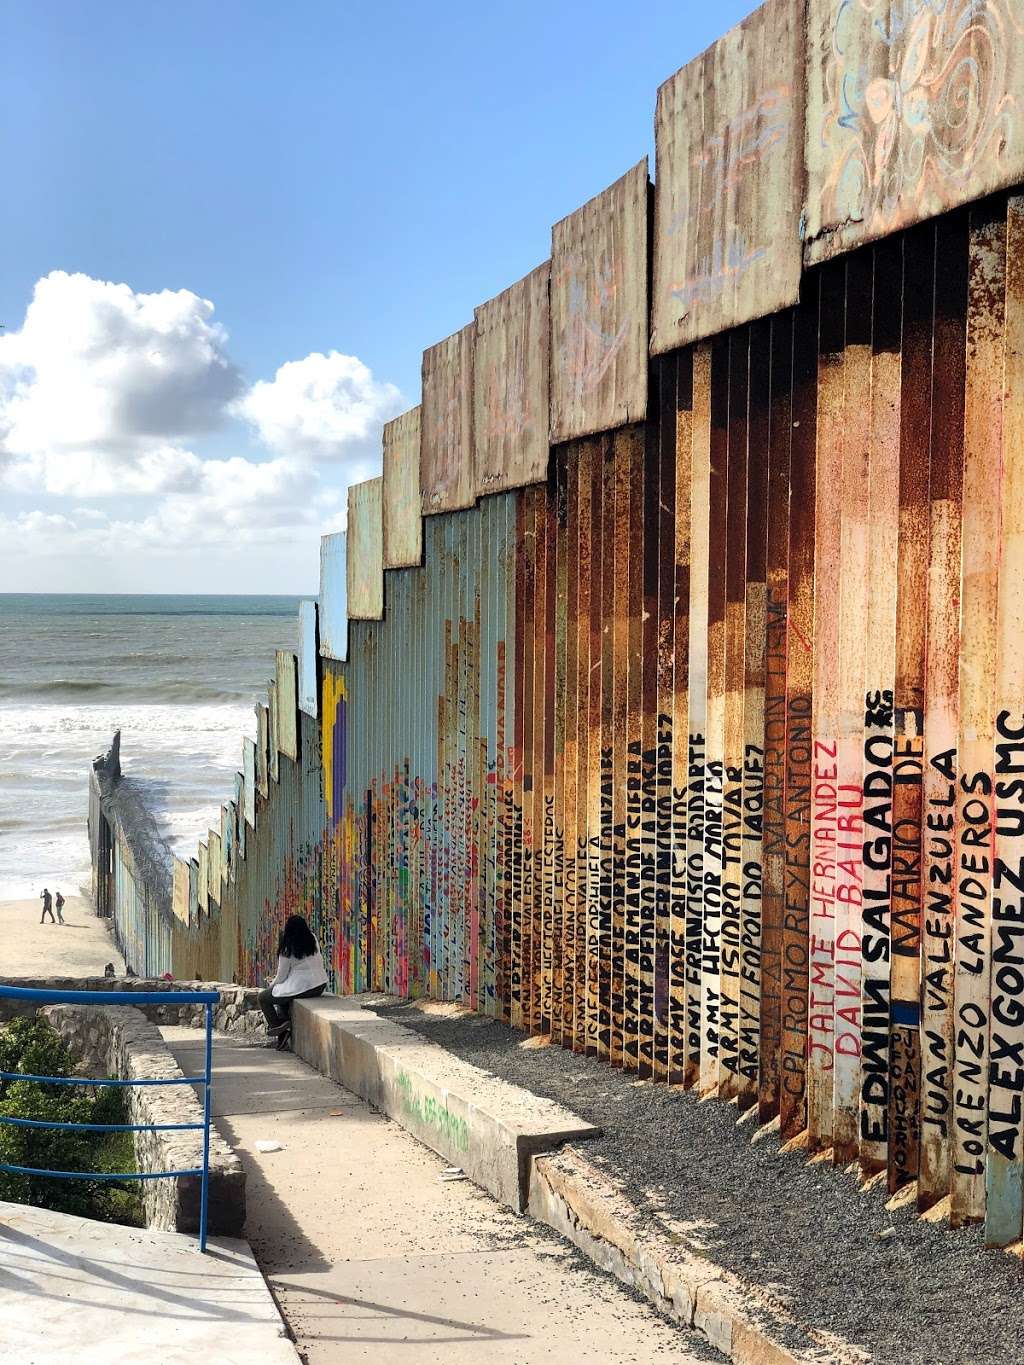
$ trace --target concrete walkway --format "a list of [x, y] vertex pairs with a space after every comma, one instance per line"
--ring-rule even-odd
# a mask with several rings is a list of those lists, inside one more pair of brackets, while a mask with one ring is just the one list
[[[218, 1036], [215, 1057], [214, 1112], [223, 1135], [239, 1153], [247, 1169], [247, 1236], [309, 1365], [372, 1361], [376, 1365], [479, 1365], [479, 1361], [587, 1365], [723, 1360], [695, 1337], [665, 1322], [551, 1233], [507, 1211], [467, 1181], [444, 1182], [442, 1161], [399, 1128], [292, 1056]], [[164, 1035], [184, 1070], [197, 1067], [202, 1040], [192, 1029], [164, 1028]], [[260, 1141], [279, 1142], [280, 1151], [259, 1153]]]
[[245, 1242], [211, 1238], [205, 1257], [199, 1253], [196, 1237], [120, 1226], [0, 1201], [0, 1359], [7, 1365], [152, 1365], [193, 1365], [193, 1361], [224, 1365], [298, 1365], [298, 1357], [271, 1296]]
[[0, 978], [25, 977], [102, 977], [107, 962], [113, 962], [118, 976], [124, 973], [123, 959], [116, 949], [108, 928], [110, 921], [98, 919], [89, 904], [79, 896], [69, 896], [63, 909], [64, 924], [40, 923], [42, 904], [40, 900], [0, 901]]

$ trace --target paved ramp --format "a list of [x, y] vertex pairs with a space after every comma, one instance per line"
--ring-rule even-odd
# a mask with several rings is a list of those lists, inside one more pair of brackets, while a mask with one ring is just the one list
[[[574, 1365], [638, 1365], [722, 1360], [699, 1341], [663, 1320], [551, 1233], [508, 1211], [467, 1181], [444, 1182], [444, 1162], [362, 1101], [291, 1056], [218, 1036], [215, 1046], [214, 1113], [223, 1135], [238, 1151], [247, 1169], [248, 1237], [309, 1365], [374, 1361], [374, 1365], [480, 1365], [480, 1361], [538, 1365], [571, 1360]], [[195, 1067], [202, 1042], [191, 1029], [162, 1030], [183, 1069]], [[280, 1151], [259, 1153], [259, 1141], [279, 1142]]]
[[128, 1228], [0, 1201], [0, 1359], [6, 1365], [107, 1365], [194, 1365], [198, 1362], [220, 1365], [299, 1365], [299, 1358], [287, 1337], [280, 1315], [245, 1242], [211, 1238], [206, 1256], [199, 1254], [196, 1237]]

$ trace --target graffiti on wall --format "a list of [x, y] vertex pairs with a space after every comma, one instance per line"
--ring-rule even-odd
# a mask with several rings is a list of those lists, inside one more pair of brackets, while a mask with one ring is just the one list
[[459, 1115], [452, 1113], [447, 1104], [441, 1103], [431, 1096], [421, 1096], [417, 1091], [413, 1082], [406, 1072], [400, 1069], [397, 1073], [396, 1080], [403, 1112], [420, 1128], [432, 1129], [445, 1144], [460, 1152], [468, 1151], [469, 1144], [469, 1129], [466, 1120]]
[[649, 183], [646, 157], [617, 182], [552, 228], [551, 329], [551, 440], [553, 444], [645, 418], [647, 398], [648, 224]]
[[651, 353], [655, 355], [771, 313], [796, 302], [802, 266], [800, 241], [805, 31], [803, 5], [786, 0], [768, 0], [752, 15], [659, 88], [656, 114], [655, 238]]
[[807, 258], [810, 263], [923, 220], [1024, 179], [1024, 129], [1020, 126], [1024, 93], [1024, 16], [1013, 0], [811, 0], [808, 81], [807, 169]]

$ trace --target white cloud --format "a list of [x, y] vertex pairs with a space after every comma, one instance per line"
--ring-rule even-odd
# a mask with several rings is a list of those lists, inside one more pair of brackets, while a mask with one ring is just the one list
[[91, 507], [76, 507], [68, 515], [33, 509], [15, 516], [0, 517], [0, 537], [5, 552], [58, 554], [87, 549], [103, 555], [143, 549], [156, 554], [176, 554], [215, 547], [230, 549], [249, 544], [294, 540], [318, 534], [322, 508], [331, 505], [331, 496], [318, 488], [316, 472], [299, 462], [281, 459], [258, 463], [234, 459], [200, 461], [195, 486], [187, 493], [171, 493], [135, 519], [113, 516]]
[[394, 384], [377, 381], [368, 367], [356, 357], [332, 351], [327, 355], [315, 352], [279, 367], [273, 380], [257, 382], [235, 405], [236, 413], [251, 423], [266, 446], [280, 453], [324, 461], [379, 464], [381, 425], [402, 410], [405, 401]]
[[[56, 271], [38, 281], [21, 327], [0, 336], [0, 487], [8, 494], [0, 522], [0, 582], [34, 583], [34, 562], [42, 589], [104, 583], [162, 585], [169, 579], [201, 587], [212, 572], [225, 571], [242, 591], [250, 575], [263, 585], [314, 578], [320, 533], [345, 523], [344, 485], [380, 470], [380, 426], [405, 405], [396, 386], [378, 381], [360, 359], [334, 351], [281, 365], [274, 378], [246, 389], [228, 351], [228, 340], [210, 302], [187, 290], [137, 293], [128, 286]], [[202, 437], [241, 418], [271, 452], [268, 458], [206, 458], [202, 453]], [[238, 425], [239, 445], [251, 448], [250, 436]], [[31, 507], [41, 492], [45, 507]]]
[[0, 338], [0, 437], [8, 464], [8, 479], [17, 487], [40, 486], [54, 493], [85, 495], [124, 491], [158, 491], [187, 483], [194, 475], [194, 459], [180, 449], [179, 440], [215, 429], [242, 388], [241, 377], [227, 355], [225, 330], [213, 320], [213, 304], [187, 290], [137, 293], [128, 286], [56, 271], [38, 281], [21, 328]]

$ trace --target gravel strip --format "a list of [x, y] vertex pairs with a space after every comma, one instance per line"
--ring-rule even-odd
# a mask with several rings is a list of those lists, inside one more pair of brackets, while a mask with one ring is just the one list
[[769, 1289], [811, 1327], [837, 1334], [885, 1365], [1004, 1365], [1024, 1359], [1024, 1280], [1018, 1258], [983, 1248], [980, 1228], [954, 1231], [919, 1221], [913, 1209], [886, 1211], [884, 1190], [860, 1191], [853, 1177], [824, 1164], [808, 1165], [799, 1154], [781, 1154], [774, 1135], [751, 1145], [752, 1120], [738, 1127], [736, 1107], [638, 1080], [605, 1064], [552, 1047], [522, 1048], [525, 1035], [493, 1020], [475, 1016], [447, 1017], [423, 1012], [419, 1007], [367, 1001], [367, 1005], [498, 1077], [555, 1101], [603, 1129], [603, 1137], [580, 1144], [580, 1152], [619, 1183], [638, 1210], [663, 1232], [684, 1225], [687, 1237], [713, 1260], [756, 1285]]

